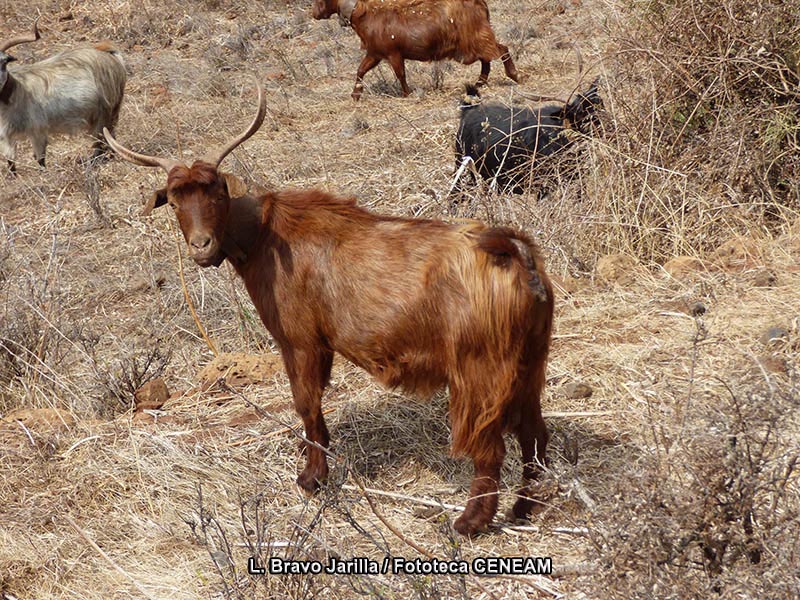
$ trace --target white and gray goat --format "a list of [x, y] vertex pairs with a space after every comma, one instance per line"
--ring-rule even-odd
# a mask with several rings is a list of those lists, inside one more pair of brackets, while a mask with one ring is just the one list
[[15, 173], [16, 142], [27, 137], [31, 140], [35, 157], [40, 166], [45, 167], [45, 154], [49, 135], [57, 134], [74, 134], [85, 131], [95, 138], [93, 158], [103, 155], [106, 148], [102, 133], [104, 126], [112, 131], [117, 122], [127, 76], [123, 59], [107, 41], [94, 47], [68, 50], [42, 61], [31, 64], [8, 66], [15, 59], [5, 52], [11, 47], [26, 42], [38, 40], [40, 36], [35, 23], [32, 33], [0, 42], [0, 154], [5, 155], [11, 172]]

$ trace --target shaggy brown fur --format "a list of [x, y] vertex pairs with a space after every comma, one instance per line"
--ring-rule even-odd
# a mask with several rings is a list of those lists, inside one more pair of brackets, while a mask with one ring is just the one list
[[[482, 66], [478, 84], [484, 84], [488, 79], [491, 61], [501, 58], [508, 78], [518, 82], [518, 75], [507, 47], [497, 42], [489, 21], [489, 11], [485, 0], [358, 0], [348, 20], [361, 40], [366, 53], [358, 69], [356, 82], [352, 95], [355, 100], [359, 99], [363, 90], [363, 76], [385, 59], [390, 63], [401, 85], [404, 97], [410, 93], [406, 80], [404, 60], [433, 61], [453, 59], [468, 65], [480, 60]], [[325, 19], [341, 12], [344, 0], [315, 0], [312, 11], [315, 19]]]
[[[212, 165], [198, 160], [192, 167], [176, 166], [169, 173], [166, 188], [157, 192], [150, 206], [172, 204], [194, 260], [202, 266], [218, 265], [227, 257], [242, 278], [261, 319], [279, 345], [292, 388], [296, 408], [305, 423], [307, 464], [297, 481], [301, 487], [312, 493], [329, 474], [325, 455], [316, 444], [326, 447], [330, 439], [321, 410], [321, 397], [328, 382], [334, 353], [338, 352], [386, 385], [425, 395], [449, 385], [453, 451], [473, 458], [475, 473], [466, 510], [454, 525], [460, 533], [471, 534], [485, 527], [496, 513], [498, 483], [505, 452], [502, 432], [513, 431], [521, 443], [526, 480], [535, 477], [537, 460], [543, 463], [548, 436], [539, 406], [552, 327], [553, 293], [537, 248], [528, 238], [510, 229], [487, 227], [477, 222], [462, 224], [381, 216], [356, 206], [355, 202], [318, 191], [288, 191], [230, 199], [231, 177], [219, 175]], [[521, 518], [529, 512], [532, 502], [523, 488], [513, 510]]]

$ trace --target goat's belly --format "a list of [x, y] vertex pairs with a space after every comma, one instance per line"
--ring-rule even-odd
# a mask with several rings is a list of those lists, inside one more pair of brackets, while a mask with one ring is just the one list
[[427, 352], [407, 352], [399, 355], [386, 355], [341, 353], [349, 360], [369, 373], [384, 386], [391, 388], [400, 388], [413, 393], [427, 396], [447, 385], [447, 376], [439, 358], [436, 354]]

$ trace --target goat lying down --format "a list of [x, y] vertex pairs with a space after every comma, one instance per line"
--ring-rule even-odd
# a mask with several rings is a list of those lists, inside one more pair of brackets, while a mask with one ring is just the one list
[[366, 54], [360, 64], [352, 97], [358, 101], [363, 91], [363, 76], [383, 60], [388, 60], [401, 86], [403, 95], [408, 97], [410, 90], [406, 81], [404, 60], [437, 61], [451, 58], [466, 65], [481, 61], [481, 71], [477, 85], [485, 84], [489, 77], [491, 60], [501, 59], [507, 76], [514, 81], [519, 81], [517, 70], [506, 46], [498, 43], [489, 21], [489, 12], [486, 0], [314, 0], [311, 13], [315, 19], [326, 19], [337, 13], [342, 24], [350, 25], [359, 37]]
[[595, 81], [585, 92], [576, 94], [571, 101], [562, 106], [550, 105], [534, 108], [511, 106], [497, 102], [483, 103], [476, 88], [468, 85], [465, 99], [461, 106], [460, 121], [456, 137], [456, 167], [460, 165], [466, 156], [474, 160], [477, 171], [482, 178], [488, 180], [496, 179], [499, 188], [521, 194], [529, 185], [533, 166], [543, 158], [557, 154], [573, 143], [565, 132], [570, 128], [589, 135], [594, 123], [596, 109], [602, 106]]
[[10, 170], [15, 172], [16, 144], [19, 139], [31, 139], [35, 157], [40, 166], [44, 167], [48, 137], [57, 134], [74, 134], [86, 131], [95, 138], [93, 158], [102, 154], [105, 146], [102, 136], [103, 127], [113, 130], [117, 122], [126, 82], [126, 70], [121, 56], [106, 42], [95, 47], [69, 50], [37, 63], [9, 68], [9, 64], [16, 59], [5, 52], [11, 47], [20, 43], [34, 41], [40, 37], [35, 25], [33, 34], [12, 39], [0, 44], [0, 153], [6, 157]]
[[[263, 322], [279, 346], [292, 389], [295, 406], [305, 425], [307, 464], [296, 482], [305, 490], [313, 493], [329, 474], [323, 447], [329, 446], [329, 435], [321, 408], [321, 398], [330, 378], [334, 351], [363, 368], [383, 384], [426, 395], [449, 385], [453, 453], [470, 455], [476, 467], [469, 502], [454, 526], [463, 534], [473, 534], [489, 524], [497, 509], [500, 472], [505, 453], [503, 431], [515, 433], [521, 445], [525, 479], [531, 480], [544, 460], [548, 436], [540, 406], [553, 317], [553, 292], [536, 245], [523, 235], [508, 228], [491, 228], [476, 222], [461, 224], [382, 216], [358, 207], [353, 200], [316, 190], [290, 191], [234, 197], [230, 190], [242, 185], [217, 169], [226, 155], [260, 128], [265, 110], [263, 91], [259, 89], [259, 112], [250, 127], [223, 149], [189, 166], [173, 160], [139, 154], [125, 148], [106, 132], [108, 142], [121, 157], [137, 165], [161, 167], [167, 174], [166, 186], [153, 194], [144, 213], [167, 203], [173, 207], [193, 260], [202, 267], [217, 266], [227, 259], [240, 275]], [[521, 490], [513, 510], [519, 518], [528, 514], [533, 504], [526, 487]]]

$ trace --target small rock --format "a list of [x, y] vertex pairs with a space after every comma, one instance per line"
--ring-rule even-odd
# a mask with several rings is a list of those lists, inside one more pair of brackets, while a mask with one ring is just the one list
[[699, 258], [691, 256], [678, 256], [669, 260], [663, 265], [663, 269], [673, 278], [679, 280], [683, 280], [705, 270], [705, 264]]
[[756, 264], [760, 257], [758, 245], [752, 238], [738, 236], [730, 239], [722, 244], [711, 254], [710, 259], [722, 269], [731, 270], [743, 270]]
[[429, 506], [418, 506], [413, 509], [413, 516], [420, 519], [430, 520], [442, 514], [444, 511], [442, 508]]
[[762, 344], [766, 345], [770, 345], [776, 342], [788, 340], [789, 334], [788, 330], [786, 328], [779, 326], [773, 326], [763, 332], [759, 339]]
[[754, 287], [774, 287], [777, 282], [777, 277], [775, 273], [768, 269], [763, 269], [756, 272], [752, 277], [751, 282]]
[[788, 363], [784, 358], [773, 355], [762, 355], [758, 357], [758, 362], [764, 370], [770, 373], [782, 374], [788, 372]]
[[163, 379], [159, 377], [148, 382], [141, 386], [134, 394], [135, 400], [135, 409], [138, 413], [144, 410], [150, 410], [159, 409], [169, 399], [170, 393]]
[[557, 291], [569, 296], [586, 287], [587, 281], [583, 279], [576, 278], [570, 275], [563, 278], [553, 274], [549, 274], [551, 282]]
[[368, 130], [370, 126], [368, 122], [357, 116], [356, 116], [341, 130], [341, 135], [346, 138], [350, 138], [360, 134]]
[[603, 256], [597, 261], [596, 268], [598, 279], [606, 283], [617, 283], [623, 285], [627, 285], [634, 282], [637, 278], [641, 269], [637, 260], [633, 257], [626, 254], [619, 253]]
[[588, 384], [580, 382], [571, 382], [564, 385], [563, 390], [565, 396], [570, 399], [581, 399], [590, 397], [593, 393], [593, 389]]
[[707, 309], [703, 303], [698, 301], [691, 304], [689, 308], [689, 313], [690, 311], [691, 316], [700, 316], [706, 313]]
[[283, 372], [283, 363], [280, 355], [272, 354], [250, 355], [239, 353], [224, 353], [217, 356], [198, 373], [197, 378], [205, 390], [219, 379], [223, 377], [228, 385], [237, 386], [272, 382], [276, 374]]
[[37, 431], [47, 430], [50, 431], [56, 431], [69, 428], [75, 424], [76, 420], [68, 411], [55, 408], [21, 408], [13, 411], [5, 416], [2, 420], [8, 423], [21, 422], [30, 429]]

